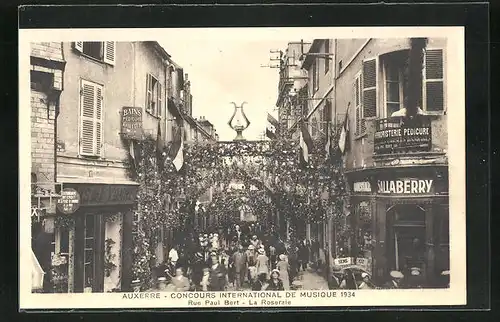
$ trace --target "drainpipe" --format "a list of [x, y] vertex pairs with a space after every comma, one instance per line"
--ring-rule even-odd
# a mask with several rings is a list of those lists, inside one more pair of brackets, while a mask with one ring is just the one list
[[408, 61], [408, 76], [407, 112], [407, 117], [412, 118], [417, 115], [418, 109], [421, 105], [422, 91], [422, 78], [423, 60], [423, 56], [427, 41], [427, 38], [410, 38], [410, 49]]

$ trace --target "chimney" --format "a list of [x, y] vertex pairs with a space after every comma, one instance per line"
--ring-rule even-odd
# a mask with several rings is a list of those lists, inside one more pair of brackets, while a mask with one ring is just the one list
[[185, 73], [184, 80], [185, 78], [185, 82], [188, 82], [189, 78], [188, 80], [188, 73]]

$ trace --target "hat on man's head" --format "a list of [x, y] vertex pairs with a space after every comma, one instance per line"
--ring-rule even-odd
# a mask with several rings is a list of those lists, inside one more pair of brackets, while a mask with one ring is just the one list
[[449, 270], [445, 270], [441, 272], [441, 275], [444, 276], [449, 276], [450, 275], [450, 271]]
[[284, 261], [286, 258], [287, 257], [283, 254], [280, 254], [279, 257], [280, 260]]
[[391, 271], [390, 274], [391, 277], [394, 278], [400, 279], [404, 277], [404, 275], [399, 271]]
[[215, 251], [211, 251], [213, 252], [210, 252], [210, 256], [217, 256], [217, 253]]
[[332, 267], [332, 271], [336, 273], [338, 273], [342, 272], [342, 268], [341, 267], [337, 265], [333, 265]]
[[259, 248], [258, 251], [260, 254], [264, 254], [265, 252], [266, 251], [262, 248]]
[[249, 250], [253, 250], [256, 248], [252, 245], [249, 245], [248, 248]]
[[362, 272], [364, 273], [361, 273], [361, 277], [364, 278], [369, 277], [369, 276], [366, 272]]
[[419, 276], [421, 272], [420, 273], [420, 268], [416, 267], [413, 267], [409, 270], [411, 271], [411, 275], [414, 276]]

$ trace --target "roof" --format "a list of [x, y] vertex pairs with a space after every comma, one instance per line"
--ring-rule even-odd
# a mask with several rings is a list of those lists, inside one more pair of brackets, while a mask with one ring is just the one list
[[170, 60], [171, 55], [158, 43], [160, 42], [154, 41], [147, 41], [146, 43], [150, 44], [151, 45], [158, 51], [160, 55], [162, 55], [164, 59]]
[[[319, 51], [320, 44], [323, 42], [323, 39], [314, 39], [312, 44], [308, 52], [309, 53], [318, 53]], [[309, 68], [312, 64], [314, 62], [315, 58], [314, 56], [310, 56], [306, 54], [302, 64], [302, 68], [305, 69], [309, 69]]]

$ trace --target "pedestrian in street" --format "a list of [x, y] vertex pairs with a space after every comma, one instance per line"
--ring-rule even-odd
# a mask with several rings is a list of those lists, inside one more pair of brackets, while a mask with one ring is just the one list
[[309, 249], [307, 243], [302, 243], [299, 250], [299, 257], [300, 265], [299, 270], [303, 270], [304, 272], [307, 270], [309, 259]]
[[239, 247], [237, 251], [233, 254], [233, 263], [235, 275], [235, 286], [237, 290], [241, 290], [242, 287], [245, 279], [245, 275], [247, 272], [247, 258], [244, 252], [244, 249], [242, 245], [239, 245]]
[[393, 289], [397, 289], [402, 288], [402, 281], [404, 277], [404, 275], [399, 271], [391, 271], [390, 274], [391, 279], [385, 286], [386, 288]]
[[284, 288], [283, 281], [280, 277], [280, 271], [276, 269], [273, 269], [271, 273], [271, 277], [268, 283], [269, 284], [266, 290], [273, 291], [281, 291], [285, 290]]
[[277, 261], [277, 257], [276, 248], [271, 244], [269, 247], [269, 251], [270, 265], [271, 269], [277, 268], [276, 267]]
[[280, 254], [278, 263], [276, 264], [276, 268], [280, 274], [280, 278], [283, 284], [284, 290], [290, 290], [290, 278], [289, 274], [290, 268], [286, 255], [282, 254]]
[[422, 288], [423, 286], [423, 282], [422, 278], [421, 269], [417, 267], [412, 267], [410, 270], [410, 275], [409, 273], [407, 284], [406, 282], [407, 287], [412, 288]]
[[208, 289], [210, 281], [210, 270], [208, 267], [204, 267], [206, 268], [203, 268], [203, 275], [200, 284], [202, 292], [203, 291], [208, 291]]
[[375, 287], [371, 281], [370, 280], [370, 276], [365, 272], [364, 271], [361, 275], [362, 279], [363, 279], [358, 288], [359, 289], [374, 289]]
[[210, 272], [209, 285], [208, 289], [211, 291], [224, 291], [226, 286], [226, 271], [224, 265], [218, 262], [218, 257], [216, 252], [211, 252], [210, 256], [211, 260]]
[[263, 248], [259, 248], [258, 253], [258, 255], [256, 259], [256, 267], [257, 273], [258, 275], [262, 274], [266, 274], [266, 279], [269, 274], [269, 268], [268, 264], [270, 259], [266, 256], [265, 251]]
[[345, 269], [344, 272], [344, 276], [340, 286], [341, 289], [346, 289], [353, 290], [358, 289], [358, 286], [356, 282], [354, 274], [351, 269]]
[[189, 291], [190, 287], [189, 279], [188, 278], [184, 276], [184, 271], [182, 267], [178, 267], [176, 270], [175, 276], [171, 281], [173, 287], [173, 291], [178, 292], [182, 292]]
[[341, 267], [334, 265], [332, 268], [332, 272], [330, 281], [329, 282], [330, 285], [329, 286], [330, 289], [339, 289], [341, 284], [343, 280], [343, 273]]
[[249, 245], [246, 254], [247, 258], [248, 272], [248, 279], [252, 285], [257, 275], [256, 272], [256, 257], [255, 250], [253, 245]]
[[260, 247], [261, 243], [262, 242], [258, 239], [257, 235], [253, 235], [250, 242], [251, 242], [251, 246], [252, 244], [256, 250], [257, 249]]
[[299, 269], [298, 251], [298, 247], [291, 247], [291, 248], [288, 255], [288, 261], [290, 269], [289, 275], [290, 285], [294, 283], [293, 282], [298, 273]]
[[266, 290], [269, 284], [267, 282], [266, 274], [260, 274], [257, 279], [252, 285], [252, 291], [262, 291]]
[[178, 249], [178, 245], [173, 245], [173, 246], [170, 250], [168, 255], [168, 259], [173, 266], [175, 267], [179, 258], [177, 250]]

